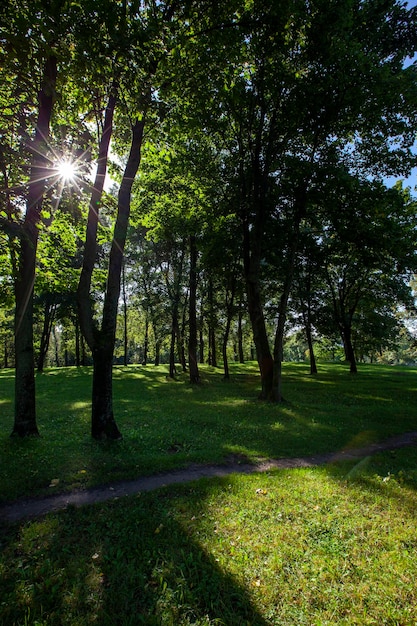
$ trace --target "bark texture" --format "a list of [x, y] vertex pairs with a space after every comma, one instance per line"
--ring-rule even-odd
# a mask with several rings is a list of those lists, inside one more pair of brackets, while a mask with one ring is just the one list
[[197, 356], [197, 347], [198, 343], [197, 332], [197, 314], [196, 307], [197, 285], [197, 260], [198, 254], [195, 235], [191, 235], [189, 240], [190, 246], [190, 266], [189, 289], [189, 340], [188, 345], [189, 367], [189, 379], [191, 384], [198, 384], [200, 379]]
[[91, 350], [93, 358], [93, 377], [91, 434], [96, 439], [120, 439], [121, 434], [116, 423], [113, 411], [112, 372], [116, 330], [118, 304], [121, 288], [121, 279], [124, 249], [130, 214], [131, 190], [140, 162], [144, 125], [144, 119], [138, 120], [133, 124], [131, 147], [118, 195], [118, 207], [109, 259], [106, 288], [100, 327], [94, 318], [92, 301], [90, 296], [91, 282], [97, 251], [97, 233], [99, 209], [106, 175], [109, 148], [113, 125], [113, 118], [116, 101], [116, 96], [111, 94], [105, 114], [103, 134], [100, 142], [98, 164], [96, 178], [92, 193], [89, 209], [83, 265], [77, 292], [78, 307], [81, 330]]
[[42, 87], [39, 93], [39, 104], [37, 125], [32, 146], [32, 164], [28, 192], [26, 214], [20, 237], [20, 250], [15, 288], [15, 357], [16, 361], [15, 380], [15, 415], [12, 435], [26, 436], [39, 434], [36, 419], [33, 331], [33, 295], [38, 237], [38, 230], [48, 174], [48, 160], [47, 156], [50, 122], [54, 103], [57, 74], [57, 62], [55, 57], [49, 57], [45, 64]]
[[132, 143], [118, 197], [118, 209], [110, 254], [101, 328], [98, 334], [93, 351], [92, 436], [96, 439], [120, 439], [121, 435], [116, 423], [113, 412], [112, 379], [112, 369], [116, 332], [118, 304], [121, 288], [121, 278], [124, 250], [130, 214], [131, 191], [133, 183], [139, 167], [144, 126], [144, 120], [137, 120], [132, 129]]

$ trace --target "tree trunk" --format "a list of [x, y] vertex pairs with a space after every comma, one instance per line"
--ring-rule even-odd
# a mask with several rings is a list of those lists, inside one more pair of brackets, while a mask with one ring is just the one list
[[55, 355], [55, 361], [56, 367], [60, 367], [59, 356], [59, 349], [58, 338], [56, 332], [56, 328], [57, 327], [53, 326], [53, 330], [52, 332], [54, 341]]
[[286, 310], [289, 294], [289, 285], [287, 285], [288, 281], [286, 280], [284, 284], [284, 290], [281, 296], [280, 301], [278, 319], [274, 345], [274, 358], [273, 381], [272, 388], [268, 400], [275, 402], [283, 402], [282, 389], [282, 365], [283, 357], [284, 337], [286, 317]]
[[[103, 382], [99, 384], [104, 400], [93, 392], [92, 403], [92, 436], [97, 439], [105, 438], [116, 439], [121, 438], [121, 434], [115, 422], [112, 403], [112, 367], [116, 333], [118, 304], [121, 287], [121, 276], [124, 250], [130, 213], [131, 189], [139, 167], [144, 126], [144, 119], [136, 121], [132, 129], [132, 141], [129, 155], [118, 195], [118, 210], [110, 253], [107, 280], [99, 342], [100, 346], [93, 351], [93, 367], [103, 374]], [[97, 359], [103, 359], [104, 363], [96, 363]]]
[[94, 438], [99, 439], [105, 438], [118, 439], [121, 435], [114, 418], [112, 403], [112, 369], [117, 319], [118, 302], [121, 288], [121, 275], [124, 249], [130, 213], [131, 188], [139, 167], [144, 126], [144, 118], [136, 121], [132, 129], [132, 140], [131, 147], [118, 195], [118, 207], [109, 259], [106, 287], [101, 325], [99, 329], [94, 320], [90, 294], [91, 280], [96, 257], [96, 245], [99, 207], [103, 190], [107, 167], [108, 154], [113, 123], [113, 117], [116, 101], [115, 95], [111, 93], [105, 115], [103, 134], [100, 142], [98, 163], [96, 177], [90, 202], [83, 265], [77, 292], [77, 298], [81, 330], [92, 352], [93, 360], [92, 425], [91, 431]]
[[113, 440], [122, 438], [114, 418], [113, 409], [112, 382], [113, 350], [109, 341], [104, 347], [98, 346], [93, 350], [93, 373], [92, 396], [92, 410], [91, 433], [93, 438], [98, 440], [103, 439], [109, 439]]
[[204, 364], [204, 337], [202, 325], [201, 324], [199, 331], [199, 360], [200, 364]]
[[238, 328], [237, 332], [238, 344], [238, 355], [239, 361], [242, 365], [244, 362], [243, 339], [242, 321], [243, 315], [243, 314], [241, 310], [241, 306], [240, 305], [238, 316]]
[[217, 353], [216, 336], [214, 327], [210, 321], [208, 332], [208, 344], [209, 342], [208, 351], [208, 361], [211, 366], [217, 367]]
[[352, 343], [351, 336], [351, 328], [348, 324], [344, 324], [341, 333], [344, 346], [346, 359], [350, 365], [350, 373], [355, 374], [357, 373], [357, 368], [356, 359]]
[[56, 309], [57, 308], [56, 304], [51, 304], [47, 302], [44, 307], [44, 321], [42, 333], [41, 337], [40, 348], [38, 358], [37, 369], [39, 373], [43, 372], [45, 359], [49, 348], [50, 337], [55, 317]]
[[260, 290], [258, 280], [254, 279], [250, 272], [247, 278], [247, 296], [249, 316], [251, 321], [253, 336], [256, 352], [256, 356], [259, 367], [261, 378], [261, 391], [259, 398], [265, 400], [270, 400], [273, 395], [274, 363], [272, 355], [270, 350], [263, 311]]
[[158, 328], [157, 316], [156, 315], [153, 307], [151, 305], [149, 312], [153, 331], [154, 341], [154, 348], [155, 352], [154, 365], [157, 366], [160, 364], [160, 353], [162, 341], [160, 337], [160, 332]]
[[248, 312], [251, 323], [253, 338], [261, 379], [261, 388], [260, 399], [267, 400], [271, 397], [274, 373], [274, 363], [269, 344], [263, 309], [260, 281], [260, 272], [262, 253], [262, 245], [265, 217], [264, 198], [265, 190], [261, 191], [263, 187], [259, 179], [259, 173], [254, 172], [255, 183], [252, 192], [252, 201], [256, 208], [256, 215], [254, 224], [250, 226], [247, 215], [243, 215], [243, 262], [246, 287]]
[[38, 237], [38, 229], [48, 174], [48, 163], [46, 155], [50, 124], [54, 100], [57, 74], [57, 62], [55, 57], [49, 57], [46, 62], [43, 77], [43, 82], [39, 97], [39, 104], [37, 125], [32, 147], [32, 161], [25, 219], [22, 229], [18, 270], [15, 285], [15, 415], [12, 435], [26, 436], [39, 434], [36, 421], [35, 377], [34, 372], [33, 323], [33, 295]]
[[208, 284], [208, 308], [209, 312], [208, 317], [208, 364], [214, 367], [217, 367], [217, 353], [215, 331], [216, 319], [215, 321], [214, 302], [213, 283], [210, 277]]
[[284, 336], [288, 301], [292, 286], [295, 269], [298, 246], [300, 221], [305, 212], [306, 202], [306, 189], [302, 185], [295, 196], [295, 210], [294, 215], [293, 230], [288, 253], [283, 291], [280, 300], [278, 315], [278, 319], [274, 345], [274, 368], [272, 388], [268, 399], [274, 402], [283, 402], [282, 389], [282, 370], [283, 352]]
[[155, 355], [154, 364], [155, 366], [159, 366], [160, 364], [160, 356], [161, 342], [159, 339], [155, 339]]
[[[310, 374], [317, 374], [317, 366], [314, 351], [312, 332], [311, 313], [311, 309], [310, 298], [307, 294], [307, 304], [302, 297], [299, 298], [303, 321], [305, 330], [309, 353], [310, 367]], [[307, 279], [307, 286], [310, 290], [310, 281], [311, 280]]]
[[196, 303], [197, 281], [197, 257], [198, 255], [196, 241], [196, 237], [193, 235], [190, 236], [190, 267], [189, 290], [189, 340], [188, 345], [189, 367], [189, 379], [191, 384], [198, 384], [200, 380], [197, 358], [197, 320]]
[[229, 381], [230, 377], [229, 366], [228, 362], [227, 351], [228, 340], [229, 338], [231, 321], [229, 317], [227, 318], [225, 331], [223, 337], [222, 347], [222, 351], [224, 371], [224, 379]]
[[182, 317], [182, 321], [181, 328], [178, 323], [178, 335], [177, 333], [178, 351], [180, 360], [183, 372], [187, 372], [187, 363], [185, 345], [185, 336], [186, 320], [187, 302], [187, 298], [183, 308]]
[[308, 346], [309, 351], [310, 369], [310, 374], [317, 374], [317, 366], [314, 352], [314, 348], [311, 329], [311, 324], [307, 323], [305, 327]]
[[173, 379], [175, 378], [176, 371], [175, 364], [175, 345], [177, 332], [178, 322], [178, 317], [177, 308], [174, 304], [174, 309], [172, 313], [171, 339], [170, 346], [169, 372], [169, 377]]
[[128, 343], [127, 320], [127, 301], [126, 296], [125, 273], [125, 263], [123, 263], [122, 268], [122, 288], [123, 310], [123, 318], [124, 340], [124, 366], [127, 366], [128, 362]]
[[234, 277], [231, 282], [231, 286], [230, 293], [227, 289], [226, 296], [226, 322], [222, 345], [222, 351], [224, 370], [224, 379], [228, 381], [230, 377], [228, 360], [227, 353], [227, 348], [230, 332], [231, 324], [233, 316], [234, 310], [234, 299], [236, 287], [236, 281]]
[[75, 334], [75, 357], [76, 367], [80, 367], [80, 336], [78, 318], [76, 318], [74, 322]]
[[86, 349], [85, 341], [83, 336], [82, 334], [80, 338], [81, 354], [81, 364], [84, 368], [87, 364], [87, 360]]
[[142, 365], [146, 366], [147, 364], [148, 359], [149, 343], [149, 321], [148, 314], [146, 311], [145, 316], [145, 325], [144, 344], [144, 348]]

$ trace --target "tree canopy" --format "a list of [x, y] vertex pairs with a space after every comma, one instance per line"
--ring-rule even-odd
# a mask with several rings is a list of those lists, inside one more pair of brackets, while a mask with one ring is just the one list
[[[120, 335], [119, 299], [123, 295], [125, 363], [127, 351], [127, 312], [139, 309], [144, 312], [144, 363], [152, 329], [158, 361], [165, 340], [173, 377], [177, 358], [190, 372], [190, 383], [199, 383], [198, 360], [204, 359], [206, 341], [210, 363], [217, 364], [217, 341], [221, 341], [226, 378], [228, 354], [243, 356], [243, 328], [250, 329], [247, 343], [259, 364], [262, 398], [274, 402], [283, 400], [281, 367], [288, 322], [306, 328], [310, 357], [313, 353], [313, 336], [338, 337], [352, 371], [374, 344], [392, 343], [400, 326], [401, 311], [414, 309], [410, 282], [416, 270], [415, 239], [415, 198], [399, 185], [387, 190], [386, 177], [406, 177], [416, 164], [417, 92], [416, 63], [404, 63], [417, 52], [417, 11], [400, 0], [303, 0], [210, 2], [203, 0], [128, 1], [7, 0], [0, 9], [0, 181], [0, 295], [5, 311], [0, 321], [8, 355], [13, 351], [16, 370], [15, 434], [37, 434], [34, 367], [46, 351], [53, 324], [71, 324], [79, 363], [81, 348], [89, 351], [93, 364], [92, 433], [95, 438], [120, 437], [112, 407], [112, 370]], [[10, 346], [10, 312], [15, 320], [13, 350]]]

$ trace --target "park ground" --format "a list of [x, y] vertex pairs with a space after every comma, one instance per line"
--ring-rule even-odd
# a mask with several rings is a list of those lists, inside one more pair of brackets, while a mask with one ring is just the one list
[[[90, 441], [88, 430], [89, 370], [50, 370], [38, 380], [38, 407], [41, 438], [24, 441], [9, 439], [12, 389], [12, 371], [0, 371], [2, 410], [0, 433], [2, 482], [1, 503], [84, 492], [99, 485], [183, 471], [190, 466], [252, 466], [264, 459], [307, 458], [345, 452], [320, 465], [282, 469], [274, 467], [247, 475], [239, 472], [146, 491], [110, 501], [48, 513], [36, 518], [1, 524], [0, 601], [0, 624], [174, 624], [194, 625], [223, 624], [416, 624], [417, 606], [416, 575], [417, 447], [393, 447], [366, 455], [367, 446], [416, 430], [415, 413], [417, 388], [416, 369], [365, 365], [354, 378], [341, 365], [323, 365], [317, 377], [309, 377], [306, 364], [286, 365], [286, 402], [281, 406], [264, 405], [256, 400], [257, 371], [253, 365], [235, 366], [230, 382], [223, 381], [220, 373], [205, 367], [202, 386], [192, 388], [184, 380], [168, 381], [162, 368], [119, 368], [115, 373], [116, 416], [125, 439], [113, 444]], [[349, 450], [361, 447], [364, 453], [350, 459]]]

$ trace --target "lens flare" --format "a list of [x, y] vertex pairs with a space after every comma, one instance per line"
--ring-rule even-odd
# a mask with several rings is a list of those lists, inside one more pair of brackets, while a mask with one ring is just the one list
[[74, 162], [67, 160], [63, 160], [57, 164], [57, 172], [60, 178], [65, 182], [71, 182], [75, 180], [77, 173], [76, 166]]

